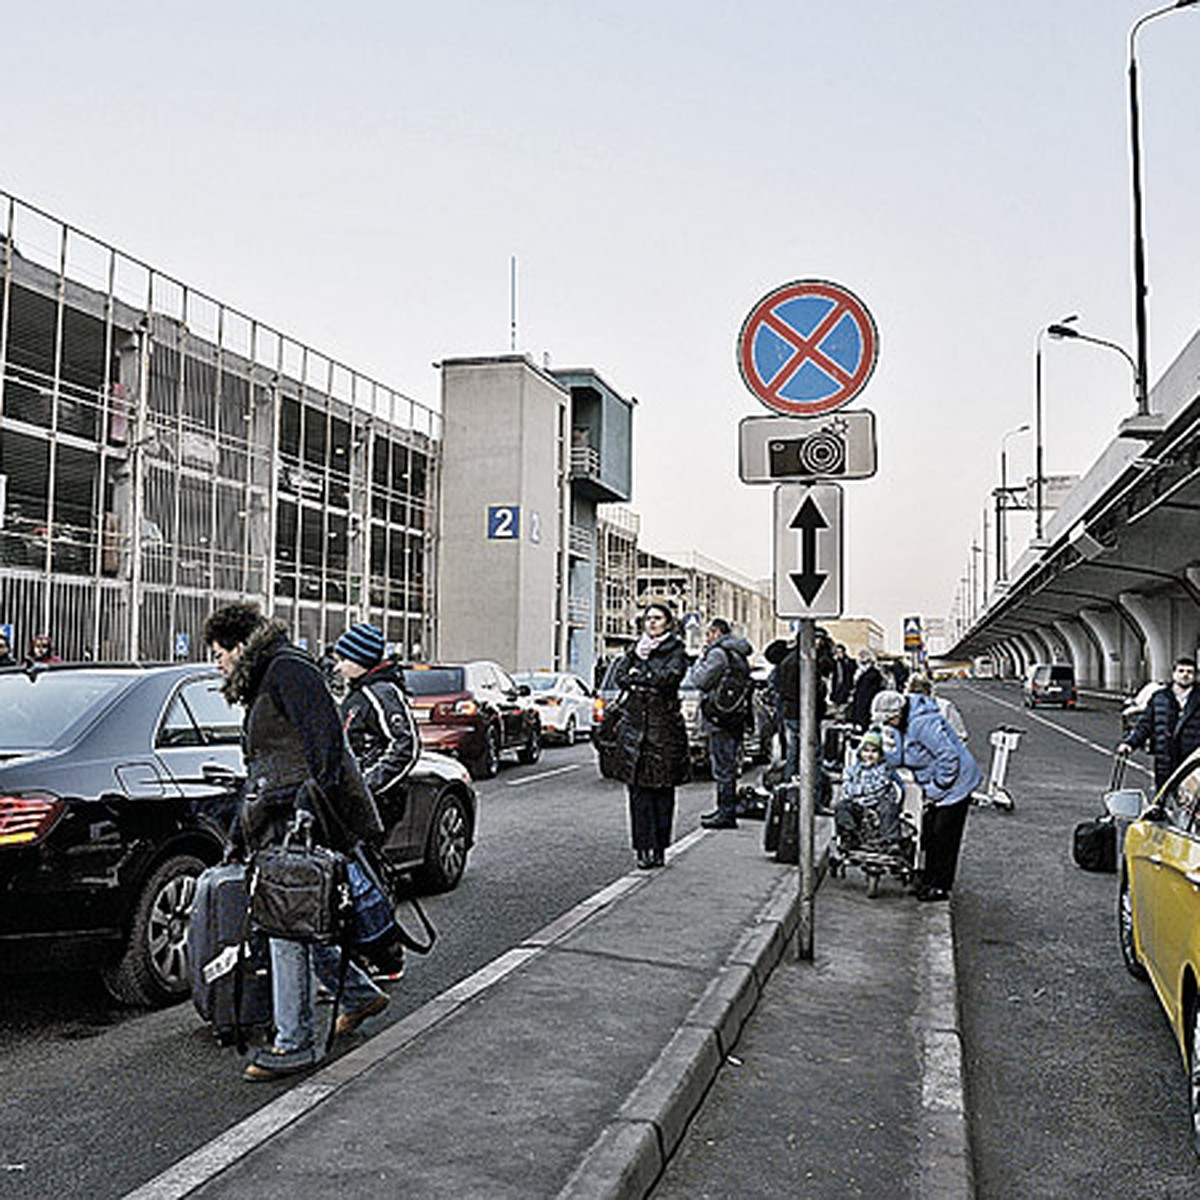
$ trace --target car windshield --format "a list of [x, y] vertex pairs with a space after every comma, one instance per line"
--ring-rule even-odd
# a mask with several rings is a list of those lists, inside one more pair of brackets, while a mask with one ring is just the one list
[[461, 666], [423, 668], [419, 667], [404, 668], [405, 685], [410, 694], [416, 696], [444, 695], [465, 690], [464, 681], [464, 670]]
[[533, 692], [544, 692], [556, 690], [561, 682], [557, 676], [548, 676], [520, 674], [513, 677], [515, 682], [528, 685]]
[[39, 751], [69, 744], [75, 731], [94, 712], [129, 685], [133, 677], [130, 673], [83, 673], [53, 670], [35, 674], [32, 678], [23, 672], [0, 674], [0, 753]]

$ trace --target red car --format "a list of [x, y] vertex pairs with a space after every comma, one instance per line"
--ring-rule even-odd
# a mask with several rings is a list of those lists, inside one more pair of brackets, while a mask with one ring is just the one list
[[424, 748], [453, 755], [465, 764], [474, 778], [491, 778], [497, 773], [502, 752], [514, 749], [520, 763], [533, 764], [541, 757], [542, 733], [540, 718], [528, 700], [530, 687], [517, 685], [497, 663], [483, 660], [459, 664], [415, 664], [404, 667], [405, 682]]

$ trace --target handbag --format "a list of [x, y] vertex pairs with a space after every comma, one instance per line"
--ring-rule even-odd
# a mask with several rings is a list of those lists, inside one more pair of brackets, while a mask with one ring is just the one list
[[269, 936], [302, 942], [336, 942], [342, 939], [350, 903], [345, 856], [312, 842], [312, 819], [307, 813], [298, 813], [281, 844], [261, 849], [252, 858], [249, 882], [250, 914], [253, 924]]

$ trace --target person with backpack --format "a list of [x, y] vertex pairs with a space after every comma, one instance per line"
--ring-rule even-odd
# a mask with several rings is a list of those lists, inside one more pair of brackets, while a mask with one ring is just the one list
[[751, 677], [749, 657], [753, 649], [745, 638], [734, 635], [728, 621], [718, 616], [711, 621], [707, 632], [705, 653], [694, 669], [693, 681], [701, 693], [700, 712], [700, 729], [707, 734], [710, 764], [716, 787], [717, 808], [701, 817], [701, 826], [712, 829], [732, 829], [737, 827], [736, 813], [737, 781], [745, 726], [749, 716]]
[[402, 806], [402, 783], [418, 760], [420, 749], [419, 733], [405, 691], [403, 672], [395, 662], [384, 658], [385, 644], [382, 629], [370, 624], [356, 624], [345, 630], [332, 647], [337, 673], [346, 681], [347, 691], [340, 706], [344, 732], [377, 805], [383, 810], [391, 803]]

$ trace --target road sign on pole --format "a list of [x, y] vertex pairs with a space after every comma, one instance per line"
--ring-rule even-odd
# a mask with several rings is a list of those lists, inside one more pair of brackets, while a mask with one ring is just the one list
[[875, 323], [862, 301], [844, 286], [827, 280], [805, 279], [782, 285], [761, 299], [749, 313], [738, 336], [737, 351], [738, 368], [747, 387], [768, 407], [787, 416], [815, 417], [844, 406], [865, 387], [877, 363], [878, 337]]
[[739, 475], [744, 483], [776, 483], [788, 480], [866, 479], [876, 473], [877, 459], [874, 414], [868, 410], [844, 411], [809, 419], [778, 416], [749, 416], [739, 422]]
[[843, 581], [842, 490], [838, 484], [827, 483], [811, 486], [789, 484], [779, 485], [775, 493], [774, 514], [774, 588], [776, 613], [780, 618], [799, 617], [829, 618], [841, 616], [843, 607]]

